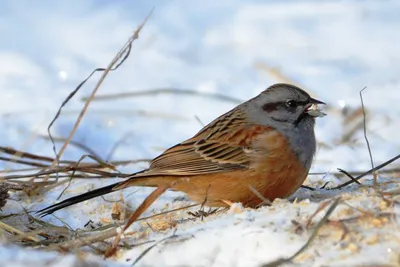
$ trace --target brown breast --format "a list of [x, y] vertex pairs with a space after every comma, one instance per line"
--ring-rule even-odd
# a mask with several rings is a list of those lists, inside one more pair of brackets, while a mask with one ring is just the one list
[[227, 205], [219, 200], [228, 200], [232, 202], [241, 202], [247, 206], [253, 207], [263, 202], [249, 188], [250, 185], [266, 198], [270, 200], [287, 197], [296, 191], [303, 182], [307, 175], [307, 171], [299, 162], [295, 154], [291, 150], [287, 141], [279, 132], [269, 130], [259, 135], [252, 145], [252, 147], [249, 151], [253, 160], [248, 170], [244, 170], [195, 176], [183, 178], [178, 181], [173, 178], [175, 181], [174, 189], [185, 192], [196, 202], [201, 203], [207, 198], [207, 206], [224, 206]]

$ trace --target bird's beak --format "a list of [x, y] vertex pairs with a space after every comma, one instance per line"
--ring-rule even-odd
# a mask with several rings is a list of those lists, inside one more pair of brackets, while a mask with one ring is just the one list
[[311, 97], [309, 103], [314, 104], [322, 104], [326, 105], [327, 104], [322, 101], [312, 98]]
[[310, 98], [309, 103], [310, 104], [307, 108], [305, 112], [309, 115], [313, 117], [324, 117], [326, 114], [319, 109], [317, 105], [320, 104], [326, 105], [324, 102], [313, 98]]

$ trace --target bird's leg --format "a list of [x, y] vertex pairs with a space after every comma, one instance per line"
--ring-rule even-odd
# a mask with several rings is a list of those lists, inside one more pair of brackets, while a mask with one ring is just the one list
[[265, 206], [271, 206], [272, 204], [272, 202], [268, 199], [267, 199], [258, 191], [251, 185], [249, 185], [250, 192], [251, 190], [262, 202], [257, 205], [256, 207]]
[[232, 206], [234, 203], [228, 200], [221, 199], [220, 201], [221, 201], [227, 205], [228, 207], [232, 207]]
[[129, 228], [131, 224], [135, 222], [151, 205], [155, 201], [169, 188], [165, 185], [161, 185], [156, 188], [141, 204], [130, 217], [128, 221], [119, 234], [118, 232], [118, 234], [114, 240], [112, 247], [108, 249], [105, 253], [105, 257], [110, 257], [114, 255], [117, 249], [118, 244], [125, 231]]
[[208, 198], [208, 193], [211, 186], [211, 184], [209, 184], [209, 186], [207, 188], [204, 200], [203, 201], [199, 210], [195, 212], [188, 212], [188, 214], [193, 216], [197, 218], [199, 218], [200, 216], [201, 220], [203, 220], [205, 216], [206, 217], [215, 212], [215, 210], [213, 211], [212, 212], [211, 207], [208, 212], [204, 211], [204, 207], [207, 202]]
[[201, 218], [203, 220], [204, 217], [207, 217], [216, 213], [219, 209], [220, 208], [216, 208], [212, 209], [211, 206], [208, 211], [205, 211], [203, 207], [201, 207], [198, 211], [194, 212], [189, 211], [188, 214], [196, 218]]
[[226, 204], [228, 206], [224, 208], [228, 211], [230, 212], [228, 213], [239, 213], [243, 212], [244, 208], [243, 203], [239, 202], [236, 203], [229, 200], [224, 199], [220, 199], [220, 201]]

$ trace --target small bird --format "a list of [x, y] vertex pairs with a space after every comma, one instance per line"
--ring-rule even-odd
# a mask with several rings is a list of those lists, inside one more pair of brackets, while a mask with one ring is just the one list
[[132, 186], [157, 187], [150, 200], [143, 204], [147, 209], [157, 197], [168, 189], [185, 192], [194, 201], [212, 207], [226, 207], [229, 203], [240, 202], [247, 207], [256, 207], [264, 201], [253, 191], [255, 190], [264, 198], [272, 201], [276, 198], [288, 197], [301, 186], [308, 174], [316, 149], [316, 141], [314, 132], [315, 118], [326, 115], [317, 108], [317, 104], [326, 104], [313, 98], [303, 90], [293, 85], [280, 83], [271, 86], [257, 96], [241, 104], [216, 119], [207, 125], [191, 138], [168, 149], [152, 160], [148, 169], [133, 174], [122, 181], [70, 198], [38, 211], [43, 216], [50, 214], [58, 210], [95, 197], [103, 195]]

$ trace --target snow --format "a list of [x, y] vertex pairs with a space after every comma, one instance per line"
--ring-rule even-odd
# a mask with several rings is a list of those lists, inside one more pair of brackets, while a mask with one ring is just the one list
[[[264, 67], [276, 68], [313, 95], [326, 102], [328, 116], [317, 120], [316, 131], [319, 146], [311, 172], [324, 172], [328, 175], [311, 175], [307, 183], [316, 188], [331, 180], [330, 187], [342, 181], [333, 174], [338, 167], [350, 171], [365, 171], [372, 167], [361, 127], [347, 143], [341, 140], [361, 119], [350, 121], [344, 110], [351, 112], [360, 107], [359, 91], [367, 85], [363, 95], [367, 113], [368, 135], [375, 164], [380, 164], [399, 153], [400, 81], [399, 15], [400, 5], [399, 1], [244, 1], [232, 0], [191, 2], [187, 1], [42, 1], [36, 2], [7, 0], [0, 2], [0, 84], [1, 146], [8, 146], [38, 154], [53, 156], [52, 145], [39, 135], [47, 135], [47, 127], [63, 100], [93, 69], [106, 66], [128, 37], [154, 5], [155, 11], [135, 43], [130, 57], [122, 67], [109, 75], [100, 89], [98, 95], [162, 88], [190, 89], [205, 93], [219, 93], [243, 101], [256, 95], [270, 85], [280, 80]], [[255, 210], [236, 208], [196, 221], [184, 211], [168, 215], [167, 227], [157, 218], [148, 221], [154, 231], [144, 222], [137, 222], [130, 231], [139, 231], [133, 237], [124, 239], [130, 244], [161, 240], [175, 233], [176, 237], [167, 239], [156, 246], [138, 262], [136, 266], [255, 266], [292, 255], [306, 243], [323, 212], [317, 215], [310, 229], [302, 228], [323, 201], [340, 195], [345, 204], [340, 204], [332, 215], [332, 220], [361, 215], [359, 211], [348, 208], [347, 204], [373, 214], [393, 212], [395, 217], [370, 218], [345, 223], [350, 233], [341, 241], [342, 228], [333, 225], [325, 226], [313, 244], [294, 261], [297, 266], [351, 266], [363, 264], [397, 264], [399, 255], [398, 205], [385, 206], [374, 190], [354, 185], [341, 191], [316, 190], [312, 192], [301, 189], [289, 200], [276, 200], [272, 206]], [[150, 96], [94, 101], [73, 138], [93, 149], [100, 157], [116, 160], [152, 158], [163, 150], [193, 135], [206, 123], [234, 107], [238, 103], [197, 96], [160, 94]], [[85, 256], [27, 249], [3, 241], [0, 250], [0, 266], [26, 266], [34, 263], [41, 266], [130, 266], [137, 257], [155, 242], [120, 251], [117, 257], [106, 261], [86, 251]], [[103, 225], [110, 217], [113, 204], [98, 198], [60, 211], [44, 220], [60, 226], [66, 224], [73, 229], [82, 228], [89, 220]], [[83, 105], [81, 98], [88, 96], [100, 75], [96, 74], [69, 103], [52, 129], [53, 136], [67, 137]], [[42, 208], [54, 203], [65, 186], [60, 186], [47, 193], [44, 197], [13, 194], [0, 216]], [[190, 203], [180, 192], [168, 192], [161, 197], [144, 216], [186, 205]], [[132, 188], [104, 197], [108, 200], [119, 200], [122, 194], [129, 210], [134, 210], [152, 190]], [[62, 197], [66, 198], [118, 180], [109, 179], [100, 181], [75, 180]], [[388, 173], [380, 176], [390, 190], [398, 190], [398, 173]], [[79, 160], [84, 151], [69, 145], [63, 159]], [[120, 167], [122, 172], [134, 172], [147, 167], [146, 162]], [[1, 169], [17, 168], [15, 164], [1, 162]], [[25, 219], [7, 220], [18, 228]], [[298, 231], [293, 219], [298, 222], [302, 230]], [[164, 229], [157, 232], [156, 225]]]

